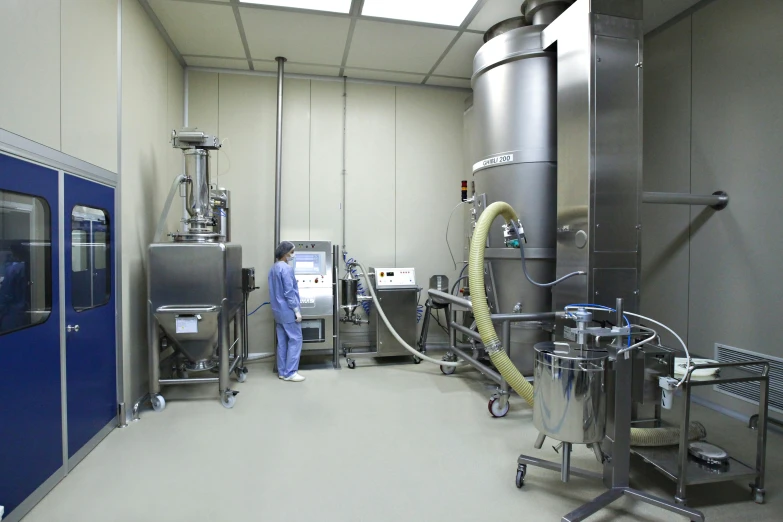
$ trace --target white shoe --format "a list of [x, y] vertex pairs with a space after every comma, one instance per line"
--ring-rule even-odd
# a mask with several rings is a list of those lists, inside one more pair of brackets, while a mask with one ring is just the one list
[[285, 380], [285, 377], [281, 376], [283, 375], [278, 375], [278, 378], [281, 380]]
[[305, 377], [301, 375], [297, 373], [295, 373], [291, 376], [283, 379], [286, 381], [293, 382], [301, 382], [305, 380]]

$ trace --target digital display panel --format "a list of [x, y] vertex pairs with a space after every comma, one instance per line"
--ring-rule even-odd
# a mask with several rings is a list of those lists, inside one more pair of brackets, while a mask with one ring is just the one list
[[320, 275], [325, 273], [325, 253], [321, 252], [296, 252], [294, 269], [296, 274], [315, 275]]

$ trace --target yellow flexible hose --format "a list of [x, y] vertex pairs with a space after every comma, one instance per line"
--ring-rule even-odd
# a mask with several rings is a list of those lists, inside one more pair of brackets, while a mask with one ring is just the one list
[[[494, 328], [486, 296], [484, 274], [484, 252], [489, 229], [499, 214], [508, 223], [519, 218], [513, 208], [505, 202], [495, 202], [488, 206], [481, 215], [477, 223], [470, 243], [469, 264], [469, 286], [474, 316], [479, 334], [493, 364], [509, 385], [530, 405], [534, 405], [534, 388], [522, 375], [505, 352]], [[660, 446], [678, 444], [680, 428], [631, 428], [631, 446]], [[706, 435], [706, 430], [700, 423], [694, 422], [689, 427], [689, 440], [703, 439]]]

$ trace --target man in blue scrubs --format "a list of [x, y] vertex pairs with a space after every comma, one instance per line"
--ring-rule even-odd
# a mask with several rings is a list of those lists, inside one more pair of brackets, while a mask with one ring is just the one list
[[295, 256], [293, 243], [284, 240], [275, 250], [275, 262], [269, 273], [268, 280], [271, 307], [276, 325], [277, 345], [277, 363], [279, 378], [291, 382], [300, 382], [306, 379], [298, 373], [303, 340], [301, 325], [302, 318], [300, 308], [300, 299], [298, 286], [293, 266]]

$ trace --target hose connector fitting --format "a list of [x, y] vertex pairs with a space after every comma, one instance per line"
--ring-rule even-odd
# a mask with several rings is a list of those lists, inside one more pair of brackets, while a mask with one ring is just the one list
[[[520, 220], [516, 220], [516, 223], [509, 222], [502, 225], [504, 234], [504, 242], [507, 247], [519, 248], [519, 238], [527, 242], [523, 227]], [[515, 225], [520, 237], [517, 237], [517, 234], [514, 229]]]
[[502, 348], [502, 343], [498, 340], [485, 345], [486, 352], [490, 355], [501, 350]]

